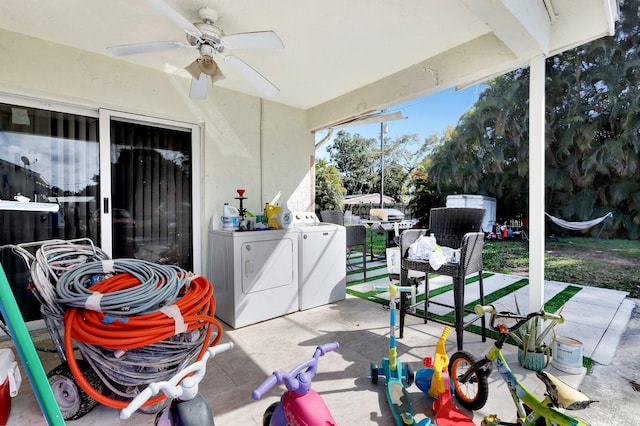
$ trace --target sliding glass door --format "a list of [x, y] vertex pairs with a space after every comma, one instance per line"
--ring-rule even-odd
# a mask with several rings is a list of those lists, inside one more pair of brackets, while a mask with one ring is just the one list
[[112, 118], [110, 124], [110, 144], [112, 251], [114, 257], [134, 257], [158, 263], [174, 264], [193, 271], [193, 234], [192, 135], [190, 129], [170, 128]]
[[[198, 163], [192, 160], [199, 149], [199, 127], [192, 125], [102, 110], [98, 111], [62, 106], [55, 111], [38, 107], [42, 102], [19, 99], [20, 103], [0, 102], [0, 200], [10, 201], [24, 196], [32, 202], [57, 203], [60, 209], [55, 213], [0, 210], [0, 246], [56, 239], [89, 238], [114, 258], [137, 258], [165, 264], [174, 264], [198, 273], [201, 264], [200, 251], [200, 225], [193, 215], [200, 210], [197, 181], [200, 171]], [[40, 307], [29, 289], [27, 267], [9, 248], [0, 251], [0, 261], [11, 284], [19, 306], [26, 320], [40, 318]]]
[[[99, 245], [100, 238], [93, 220], [99, 194], [99, 128], [97, 115], [82, 115], [0, 103], [0, 199], [12, 201], [17, 197], [24, 197], [32, 202], [59, 204], [59, 211], [54, 213], [13, 211], [0, 211], [0, 246], [53, 239], [64, 239], [89, 238]], [[28, 287], [28, 275], [26, 265], [6, 247], [0, 253], [0, 261], [14, 290], [14, 295], [26, 319], [39, 318], [39, 306]]]

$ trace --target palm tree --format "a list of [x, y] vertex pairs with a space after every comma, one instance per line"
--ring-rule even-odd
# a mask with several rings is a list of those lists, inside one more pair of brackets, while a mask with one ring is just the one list
[[[640, 238], [640, 79], [640, 41], [639, 0], [628, 0], [621, 4], [621, 18], [614, 37], [600, 39], [547, 59], [546, 106], [546, 210], [567, 220], [585, 221], [614, 211], [614, 220], [608, 231], [609, 235]], [[450, 138], [444, 139], [432, 155], [428, 176], [433, 182], [446, 183], [463, 191], [494, 196], [498, 199], [498, 210], [503, 213], [527, 212], [528, 188], [528, 69], [523, 68], [499, 77], [490, 82], [471, 111], [461, 118]]]

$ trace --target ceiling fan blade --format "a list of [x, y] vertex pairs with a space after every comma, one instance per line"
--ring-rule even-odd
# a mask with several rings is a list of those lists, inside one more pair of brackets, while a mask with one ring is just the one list
[[285, 47], [278, 35], [273, 31], [261, 31], [259, 32], [250, 32], [227, 35], [223, 36], [221, 40], [222, 43], [225, 48], [234, 49], [244, 49], [248, 48], [253, 49], [281, 49]]
[[263, 93], [266, 97], [271, 98], [279, 93], [279, 89], [249, 65], [245, 62], [233, 56], [222, 56], [226, 64], [227, 64], [248, 81]]
[[185, 31], [189, 33], [197, 35], [198, 37], [202, 36], [201, 31], [196, 27], [187, 19], [175, 10], [162, 0], [147, 0], [151, 5]]
[[190, 92], [190, 98], [197, 100], [202, 100], [206, 99], [207, 94], [209, 75], [202, 73], [197, 80], [194, 76], [191, 81]]
[[174, 41], [169, 41], [165, 42], [150, 42], [144, 43], [123, 45], [108, 47], [107, 50], [112, 54], [116, 56], [125, 56], [135, 54], [153, 52], [176, 49], [190, 48], [193, 47], [185, 43]]

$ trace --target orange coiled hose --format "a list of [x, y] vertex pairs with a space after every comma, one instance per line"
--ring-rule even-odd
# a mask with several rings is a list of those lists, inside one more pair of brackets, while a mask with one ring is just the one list
[[[64, 347], [70, 369], [79, 385], [85, 392], [99, 403], [113, 408], [124, 409], [130, 402], [112, 399], [95, 390], [82, 374], [75, 359], [72, 340], [92, 345], [96, 345], [115, 350], [130, 350], [156, 343], [176, 335], [176, 324], [174, 319], [159, 310], [148, 314], [118, 317], [108, 316], [103, 313], [79, 308], [70, 308], [65, 311], [64, 322]], [[202, 276], [195, 276], [186, 290], [174, 303], [181, 313], [187, 331], [191, 331], [202, 327], [206, 327], [205, 343], [198, 354], [197, 359], [201, 358], [208, 346], [215, 346], [222, 336], [222, 327], [219, 321], [214, 318], [215, 308], [215, 300], [212, 284]], [[90, 290], [105, 294], [124, 288], [131, 288], [139, 282], [131, 274], [117, 274], [92, 286]], [[163, 400], [165, 395], [160, 395], [146, 402], [145, 407]], [[216, 327], [216, 335], [211, 344], [207, 345], [211, 337], [212, 327]]]

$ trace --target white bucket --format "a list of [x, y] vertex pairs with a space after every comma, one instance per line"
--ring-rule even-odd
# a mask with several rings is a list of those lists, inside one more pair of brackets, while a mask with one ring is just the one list
[[553, 350], [552, 365], [559, 370], [572, 374], [581, 374], [583, 371], [583, 343], [573, 338], [563, 337], [558, 337], [554, 344]]
[[222, 222], [222, 230], [239, 230], [239, 210], [232, 206], [227, 203], [225, 203], [223, 207]]

